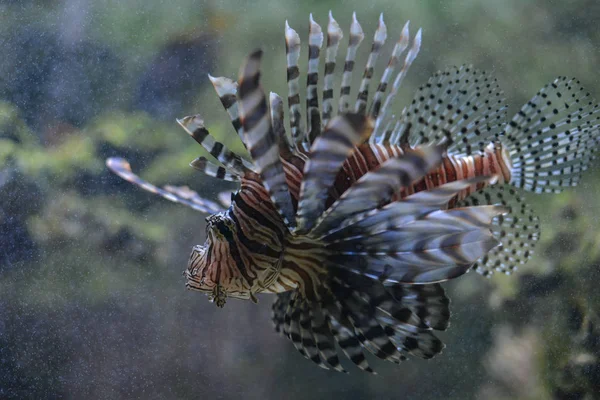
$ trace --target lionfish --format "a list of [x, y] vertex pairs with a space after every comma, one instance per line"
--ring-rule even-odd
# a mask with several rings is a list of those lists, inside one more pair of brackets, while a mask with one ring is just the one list
[[594, 158], [599, 136], [598, 107], [577, 80], [560, 77], [544, 87], [508, 122], [503, 93], [494, 77], [471, 66], [451, 67], [436, 73], [418, 89], [411, 103], [395, 116], [391, 105], [421, 46], [421, 29], [410, 39], [408, 21], [404, 27], [369, 103], [370, 82], [388, 31], [381, 16], [358, 90], [351, 85], [357, 51], [365, 36], [355, 14], [351, 23], [337, 106], [334, 91], [336, 56], [344, 34], [330, 12], [328, 21], [321, 109], [318, 90], [323, 32], [311, 15], [309, 24], [305, 124], [300, 99], [298, 62], [302, 45], [298, 34], [286, 22], [285, 33], [290, 136], [285, 131], [283, 98], [272, 92], [267, 99], [260, 82], [261, 50], [252, 52], [241, 67], [238, 82], [222, 77], [209, 77], [235, 129], [251, 156], [250, 162], [213, 138], [198, 115], [177, 120], [187, 133], [221, 164], [199, 157], [190, 166], [214, 178], [239, 183], [239, 188], [223, 206], [203, 198], [187, 187], [156, 187], [134, 174], [126, 160], [110, 157], [106, 164], [116, 174], [150, 192], [207, 214], [206, 243], [193, 248], [185, 274], [188, 288], [205, 293], [221, 308], [228, 297], [256, 301], [259, 293], [271, 293], [277, 296], [271, 311], [275, 329], [291, 340], [297, 351], [321, 367], [345, 372], [338, 349], [361, 369], [372, 373], [365, 352], [398, 364], [410, 355], [428, 359], [441, 352], [445, 345], [433, 333], [449, 327], [449, 301], [440, 283], [463, 275], [471, 269], [488, 276], [495, 270], [509, 273], [530, 258], [539, 235], [538, 218], [524, 200], [519, 189], [537, 193], [561, 191], [563, 187], [575, 185]]

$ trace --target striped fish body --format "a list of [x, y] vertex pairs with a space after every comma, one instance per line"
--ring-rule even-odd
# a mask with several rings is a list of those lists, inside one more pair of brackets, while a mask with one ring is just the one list
[[[495, 177], [493, 181], [485, 180], [481, 181], [466, 189], [459, 191], [450, 203], [454, 204], [458, 200], [463, 200], [471, 194], [487, 187], [491, 184], [500, 184], [510, 181], [511, 161], [506, 150], [501, 143], [490, 143], [481, 154], [474, 154], [470, 156], [447, 154], [443, 157], [440, 166], [427, 174], [424, 178], [412, 183], [394, 195], [393, 201], [402, 199], [409, 195], [425, 190], [430, 190], [450, 182], [479, 177]], [[405, 146], [387, 144], [385, 145], [365, 143], [357, 148], [343, 165], [342, 169], [338, 175], [330, 192], [330, 196], [326, 203], [328, 207], [344, 192], [368, 172], [376, 169], [383, 163], [391, 158], [398, 157], [404, 153]]]
[[[269, 194], [258, 174], [249, 174], [241, 180], [241, 188], [233, 198], [230, 208], [225, 212], [208, 217], [207, 242], [200, 255], [199, 250], [195, 249], [187, 269], [188, 288], [210, 293], [213, 299], [225, 296], [242, 299], [255, 299], [255, 295], [261, 293], [280, 293], [299, 288], [307, 298], [318, 298], [327, 274], [327, 251], [323, 242], [304, 235], [295, 235], [289, 231], [270, 199]], [[498, 176], [494, 183], [501, 183], [510, 180], [510, 165], [507, 165], [506, 153], [499, 144], [490, 144], [483, 154], [468, 156], [445, 155], [438, 167], [419, 180], [398, 191], [391, 199], [396, 202], [418, 192], [431, 190], [448, 183], [480, 177]], [[381, 145], [365, 143], [355, 148], [351, 156], [343, 164], [326, 201], [328, 208], [349, 188], [367, 173], [376, 170], [389, 159], [402, 156], [405, 151], [398, 145]], [[289, 160], [283, 160], [285, 176], [296, 212], [302, 180], [306, 153], [291, 155]], [[489, 185], [490, 181], [482, 180], [458, 192], [448, 202], [450, 206]], [[217, 290], [219, 281], [221, 287]]]
[[[205, 245], [194, 247], [185, 271], [187, 288], [204, 292], [221, 308], [229, 297], [257, 301], [257, 293], [276, 293], [272, 317], [276, 330], [289, 338], [300, 353], [323, 368], [343, 371], [337, 348], [362, 370], [372, 372], [364, 352], [398, 364], [409, 356], [432, 358], [445, 347], [433, 332], [449, 327], [449, 301], [439, 283], [460, 276], [472, 269], [488, 277], [494, 270], [509, 274], [531, 257], [540, 232], [537, 216], [519, 192], [558, 192], [579, 182], [581, 173], [590, 166], [600, 141], [600, 108], [574, 78], [559, 77], [544, 87], [509, 121], [502, 91], [493, 76], [469, 66], [451, 67], [433, 74], [401, 112], [393, 113], [393, 102], [421, 47], [421, 30], [411, 39], [406, 22], [369, 103], [370, 83], [388, 31], [381, 16], [359, 87], [351, 88], [357, 52], [365, 36], [355, 14], [352, 18], [344, 63], [338, 66], [339, 96], [335, 99], [336, 58], [344, 33], [331, 14], [325, 31], [310, 16], [305, 110], [301, 102], [299, 58], [301, 51], [300, 36], [286, 23], [285, 30], [289, 120], [288, 132], [285, 126], [284, 98], [272, 92], [268, 97], [260, 85], [261, 50], [252, 52], [241, 67], [238, 82], [224, 77], [209, 77], [236, 131], [251, 156], [251, 161], [237, 155], [210, 135], [199, 115], [177, 120], [187, 133], [221, 164], [199, 157], [189, 165], [209, 176], [241, 185], [233, 196], [219, 196], [224, 208], [186, 187], [157, 187], [135, 175], [125, 160], [111, 157], [106, 165], [123, 178], [166, 199], [208, 214]], [[318, 91], [321, 53], [325, 60], [321, 103]]]

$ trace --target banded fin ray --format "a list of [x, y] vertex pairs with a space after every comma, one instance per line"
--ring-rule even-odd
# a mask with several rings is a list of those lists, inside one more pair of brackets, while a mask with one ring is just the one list
[[196, 192], [186, 187], [167, 186], [164, 188], [160, 188], [144, 180], [132, 172], [130, 165], [125, 159], [113, 157], [106, 160], [107, 167], [116, 174], [125, 180], [147, 191], [160, 196], [170, 201], [182, 204], [201, 212], [211, 214], [223, 211], [223, 208], [214, 202], [200, 197]]
[[309, 27], [309, 44], [308, 59], [306, 104], [307, 122], [307, 144], [309, 147], [321, 133], [321, 116], [319, 108], [318, 89], [318, 72], [319, 68], [320, 52], [323, 42], [323, 35], [322, 28], [315, 22], [311, 12]]
[[501, 140], [507, 144], [513, 165], [511, 173], [512, 177], [510, 183], [515, 186], [533, 192], [560, 192], [563, 187], [574, 186], [578, 183], [582, 172], [586, 170], [595, 158], [600, 140], [600, 107], [590, 95], [580, 84], [579, 80], [560, 77], [544, 87], [528, 102], [523, 106], [506, 127]]
[[311, 233], [315, 235], [319, 235], [333, 227], [339, 226], [344, 220], [351, 218], [357, 214], [381, 207], [390, 202], [394, 194], [398, 192], [403, 188], [420, 179], [427, 173], [437, 167], [441, 162], [445, 146], [425, 146], [414, 150], [408, 150], [401, 156], [388, 159], [376, 169], [367, 173], [342, 194], [340, 198], [318, 219]]
[[338, 114], [344, 114], [349, 111], [350, 103], [349, 101], [351, 89], [353, 71], [354, 69], [357, 50], [364, 38], [364, 34], [361, 26], [356, 17], [355, 11], [352, 16], [352, 20], [350, 28], [349, 41], [344, 66], [340, 91], [340, 95], [338, 107]]
[[392, 117], [388, 115], [388, 111], [399, 90], [404, 79], [407, 74], [410, 67], [416, 58], [420, 50], [422, 35], [422, 31], [420, 28], [415, 35], [412, 44], [405, 57], [403, 66], [396, 76], [392, 85], [391, 89], [381, 107], [375, 123], [375, 127], [373, 135], [377, 137], [385, 133], [381, 130], [388, 125], [383, 123]]
[[361, 370], [374, 374], [377, 374], [370, 366], [361, 346], [361, 343], [355, 335], [354, 332], [344, 326], [334, 319], [330, 319], [329, 322], [330, 329], [342, 351], [346, 356], [349, 359]]
[[372, 234], [365, 232], [361, 235], [345, 238], [330, 242], [325, 246], [332, 252], [328, 260], [338, 267], [388, 283], [425, 284], [444, 281], [464, 274], [480, 258], [499, 243], [490, 230], [491, 219], [508, 211], [503, 206], [481, 206], [434, 211], [415, 221], [395, 227], [389, 230]]
[[333, 316], [340, 321], [348, 320], [351, 325], [355, 335], [358, 339], [363, 347], [379, 358], [398, 363], [405, 359], [396, 346], [389, 338], [387, 333], [383, 328], [375, 316], [375, 310], [373, 305], [363, 300], [363, 296], [366, 296], [365, 290], [359, 286], [351, 285], [335, 276], [330, 283], [330, 286], [335, 298], [335, 305], [338, 310], [332, 311], [334, 307], [330, 305], [329, 309]]
[[[450, 313], [448, 309], [449, 302], [443, 291], [439, 285], [434, 285], [433, 290], [423, 290], [421, 286], [410, 287], [406, 285], [394, 285], [389, 288], [384, 287], [379, 281], [368, 283], [367, 278], [361, 277], [348, 271], [342, 271], [339, 278], [332, 281], [332, 291], [346, 310], [354, 314], [352, 320], [358, 320], [369, 321], [369, 328], [360, 334], [359, 338], [364, 338], [373, 344], [378, 343], [374, 347], [367, 345], [367, 349], [378, 357], [392, 362], [399, 363], [407, 359], [406, 355], [409, 354], [428, 359], [440, 353], [444, 347], [441, 341], [432, 333], [432, 329], [428, 322], [435, 321], [435, 326], [446, 327]], [[388, 346], [387, 351], [383, 350], [384, 346]], [[357, 324], [352, 321], [355, 329]]]
[[275, 93], [271, 92], [269, 98], [271, 122], [274, 133], [278, 140], [279, 150], [280, 156], [285, 157], [283, 158], [289, 157], [293, 149], [292, 145], [289, 141], [286, 132], [284, 122], [284, 118], [283, 101], [281, 97]]
[[535, 212], [515, 189], [508, 185], [487, 187], [480, 192], [472, 194], [467, 198], [457, 203], [459, 207], [499, 204], [509, 208], [510, 212], [506, 215], [499, 215], [492, 220], [492, 232], [502, 245], [491, 250], [474, 264], [473, 268], [479, 273], [485, 276], [490, 276], [495, 270], [509, 275], [516, 270], [520, 264], [524, 264], [532, 257], [537, 242], [540, 236], [539, 220]]
[[297, 291], [281, 293], [273, 305], [273, 321], [277, 331], [282, 332], [293, 342], [300, 353], [322, 367], [328, 367], [345, 372], [337, 355], [336, 342], [343, 354], [361, 369], [374, 374], [365, 356], [365, 350], [382, 359], [396, 363], [406, 360], [408, 354], [427, 359], [439, 354], [445, 345], [433, 334], [433, 330], [444, 330], [448, 327], [450, 314], [449, 301], [440, 285], [408, 285], [394, 284], [386, 287], [380, 282], [346, 270], [338, 270], [336, 275], [330, 277], [319, 300], [300, 299]]
[[292, 138], [296, 146], [300, 146], [306, 140], [304, 134], [302, 123], [299, 88], [299, 79], [300, 73], [298, 65], [301, 47], [301, 41], [299, 36], [295, 30], [291, 28], [286, 19], [285, 28], [286, 58], [287, 68], [288, 104], [289, 110], [290, 126]]
[[329, 20], [327, 30], [327, 36], [326, 53], [323, 90], [322, 123], [323, 127], [327, 125], [332, 116], [334, 97], [333, 91], [335, 74], [336, 58], [338, 51], [339, 43], [343, 37], [343, 32], [342, 30], [330, 11], [329, 14]]
[[226, 168], [215, 164], [209, 161], [203, 157], [199, 157], [190, 162], [190, 166], [199, 171], [203, 172], [205, 175], [226, 181], [237, 182], [240, 180], [240, 176], [232, 173], [228, 172]]
[[260, 63], [263, 51], [257, 50], [250, 55], [240, 69], [239, 87], [240, 115], [245, 137], [245, 141], [265, 187], [287, 226], [294, 229], [296, 225], [295, 212], [281, 161], [279, 155], [279, 141], [272, 127], [265, 94], [260, 84]]
[[444, 140], [450, 140], [448, 151], [455, 155], [459, 154], [468, 156], [476, 152], [481, 154], [487, 144], [499, 137], [506, 122], [506, 105], [502, 91], [493, 77], [470, 66], [457, 67], [451, 67], [436, 73], [423, 85], [419, 87], [410, 105], [406, 107], [400, 118], [398, 127], [394, 130], [390, 143], [394, 144], [407, 142], [411, 147], [426, 143], [439, 143]]
[[496, 177], [478, 176], [472, 178], [450, 182], [432, 189], [418, 192], [406, 197], [400, 201], [396, 201], [379, 208], [366, 211], [347, 218], [341, 223], [323, 234], [322, 239], [333, 241], [343, 237], [347, 237], [359, 235], [365, 231], [373, 233], [387, 230], [391, 228], [405, 224], [420, 218], [433, 211], [440, 209], [447, 209], [448, 203], [462, 191], [478, 183], [492, 180]]
[[370, 121], [366, 117], [354, 114], [347, 114], [332, 119], [321, 136], [319, 136], [311, 148], [309, 159], [305, 165], [298, 206], [298, 233], [306, 232], [311, 229], [316, 219], [324, 210], [328, 192], [344, 162], [355, 149], [355, 146], [364, 141], [371, 133]]
[[[409, 20], [404, 26], [400, 37], [393, 48], [392, 53], [377, 88], [372, 102], [370, 106], [369, 113], [370, 117], [377, 120], [382, 105], [383, 97], [396, 66], [398, 64], [400, 56], [406, 49], [409, 43]], [[370, 139], [371, 143], [375, 143], [376, 135], [372, 135]]]
[[253, 166], [219, 142], [214, 139], [206, 128], [203, 119], [199, 115], [187, 116], [181, 119], [176, 120], [192, 138], [214, 157], [225, 166], [226, 170], [239, 176], [243, 176], [252, 170]]
[[375, 32], [371, 49], [365, 68], [359, 90], [355, 107], [354, 112], [361, 114], [365, 114], [367, 106], [370, 82], [374, 72], [374, 68], [380, 52], [381, 48], [384, 44], [387, 37], [387, 29], [383, 19], [383, 13], [379, 16], [378, 26]]
[[218, 96], [221, 103], [225, 109], [229, 116], [233, 126], [245, 147], [243, 131], [239, 116], [239, 112], [237, 102], [237, 82], [225, 77], [215, 77], [208, 75], [209, 78]]

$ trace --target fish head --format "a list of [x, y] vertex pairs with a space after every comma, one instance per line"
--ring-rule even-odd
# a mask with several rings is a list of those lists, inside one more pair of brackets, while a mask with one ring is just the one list
[[[278, 243], [270, 244], [259, 243], [258, 248], [246, 249], [247, 243], [242, 243], [238, 230], [238, 226], [228, 212], [214, 214], [207, 218], [207, 238], [204, 245], [197, 245], [193, 247], [184, 275], [186, 276], [186, 288], [204, 293], [209, 297], [209, 301], [213, 302], [219, 307], [223, 307], [228, 297], [240, 299], [249, 299], [257, 303], [255, 294], [265, 287], [265, 283], [272, 281], [278, 270], [277, 266], [282, 252], [276, 251], [281, 248]], [[267, 255], [263, 254], [268, 246], [270, 255], [275, 257], [273, 263], [265, 262]], [[259, 268], [256, 257], [261, 257], [260, 264], [271, 265], [267, 268]]]

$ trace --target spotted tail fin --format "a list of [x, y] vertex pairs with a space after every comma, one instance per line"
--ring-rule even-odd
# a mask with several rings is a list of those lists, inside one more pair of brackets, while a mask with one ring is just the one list
[[455, 155], [469, 155], [483, 152], [485, 147], [499, 137], [506, 122], [506, 103], [503, 97], [503, 93], [494, 77], [487, 73], [469, 66], [451, 67], [435, 73], [425, 84], [421, 85], [415, 94], [411, 103], [403, 111], [389, 138], [390, 144], [407, 144], [413, 147], [426, 143], [439, 143], [445, 141], [449, 143], [448, 153]]
[[[340, 232], [334, 237], [325, 236], [326, 248], [330, 251], [329, 262], [341, 268], [387, 283], [423, 284], [439, 282], [451, 279], [466, 273], [473, 264], [499, 243], [490, 230], [491, 221], [494, 217], [506, 213], [507, 209], [501, 206], [482, 206], [439, 210], [427, 213], [412, 222], [395, 224], [390, 214], [391, 223], [382, 226], [383, 229], [368, 229], [359, 234], [347, 236]], [[390, 212], [394, 207], [383, 208], [381, 212]]]
[[596, 152], [600, 144], [600, 107], [581, 86], [579, 80], [560, 77], [544, 87], [529, 101], [521, 109], [508, 124], [501, 139], [507, 145], [512, 165], [510, 184], [536, 193], [547, 192], [559, 192], [565, 187], [574, 186], [579, 182], [581, 173], [587, 169], [596, 156]]

